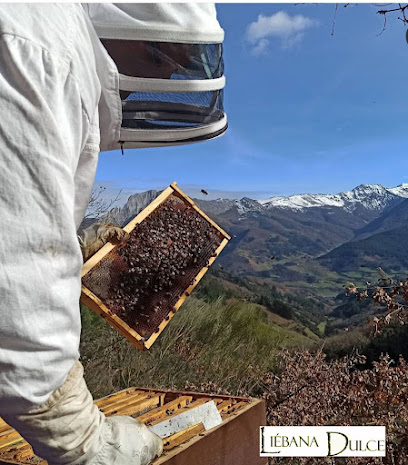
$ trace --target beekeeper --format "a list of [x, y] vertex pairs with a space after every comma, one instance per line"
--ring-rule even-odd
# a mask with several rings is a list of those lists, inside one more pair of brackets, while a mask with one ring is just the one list
[[0, 250], [0, 415], [32, 445], [36, 454], [54, 464], [140, 465], [148, 463], [162, 451], [162, 441], [143, 425], [128, 417], [106, 418], [94, 405], [83, 378], [83, 369], [79, 361], [80, 315], [79, 310], [81, 253], [76, 234], [91, 194], [99, 150], [170, 145], [205, 140], [222, 134], [228, 127], [221, 103], [224, 81], [222, 59], [223, 32], [218, 23], [214, 6], [205, 4], [101, 4], [81, 5], [0, 4], [0, 17]]

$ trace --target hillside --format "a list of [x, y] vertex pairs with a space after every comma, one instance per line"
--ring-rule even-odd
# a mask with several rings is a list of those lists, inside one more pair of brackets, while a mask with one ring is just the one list
[[[272, 315], [279, 315], [278, 308], [297, 324], [302, 332], [306, 328], [316, 335], [324, 334], [325, 316], [340, 322], [330, 326], [347, 326], [364, 320], [364, 308], [361, 315], [347, 316], [349, 311], [334, 311], [340, 304], [335, 300], [347, 280], [362, 283], [378, 279], [376, 268], [381, 265], [389, 273], [403, 273], [408, 266], [408, 248], [405, 244], [405, 232], [408, 225], [408, 183], [394, 188], [388, 188], [378, 185], [361, 185], [350, 191], [337, 194], [308, 194], [273, 198], [262, 201], [246, 198], [240, 200], [222, 199], [207, 201], [203, 199], [195, 199], [197, 205], [231, 234], [232, 239], [217, 261], [211, 272], [214, 278], [222, 281], [224, 287], [239, 285], [241, 297], [262, 305]], [[159, 191], [149, 191], [131, 196], [122, 208], [111, 209], [105, 220], [121, 225], [127, 223], [158, 195]], [[301, 303], [294, 303], [295, 298], [304, 299]], [[276, 299], [289, 307], [280, 306]], [[243, 297], [242, 289], [249, 294]]]
[[[353, 240], [368, 230], [370, 224], [403, 204], [408, 192], [407, 185], [389, 189], [375, 186], [360, 186], [349, 192], [332, 195], [312, 195], [296, 196], [296, 202], [289, 196], [284, 206], [282, 198], [278, 200], [258, 201], [247, 198], [239, 200], [220, 199], [214, 201], [196, 200], [197, 205], [235, 237], [220, 258], [220, 262], [231, 274], [277, 278], [282, 282], [293, 281], [301, 281], [302, 275], [306, 280], [310, 273], [293, 269], [292, 265], [300, 260], [303, 265], [307, 257], [311, 259], [327, 253], [343, 244]], [[159, 192], [149, 191], [145, 193], [132, 195], [122, 208], [112, 209], [107, 216], [107, 220], [123, 225], [143, 209]], [[300, 197], [303, 207], [299, 208]], [[275, 257], [272, 264], [270, 257]]]
[[390, 209], [385, 212], [380, 216], [371, 222], [366, 226], [357, 232], [355, 239], [363, 239], [370, 236], [393, 229], [406, 226], [408, 223], [408, 199], [399, 203], [394, 207]]
[[365, 239], [346, 243], [319, 258], [319, 262], [324, 266], [332, 270], [340, 272], [357, 270], [360, 267], [376, 268], [380, 266], [390, 272], [404, 272], [408, 267], [408, 251], [407, 226], [403, 226], [373, 235]]
[[94, 395], [100, 397], [130, 385], [147, 386], [154, 388], [170, 388], [185, 389], [188, 383], [198, 385], [211, 382], [213, 390], [219, 385], [232, 392], [256, 391], [257, 387], [253, 380], [260, 379], [254, 370], [259, 370], [259, 375], [274, 368], [275, 358], [279, 349], [297, 347], [312, 348], [316, 339], [301, 334], [280, 324], [269, 321], [267, 315], [259, 305], [232, 299], [221, 298], [210, 303], [192, 296], [183, 306], [158, 340], [147, 353], [139, 351], [108, 325], [102, 319], [83, 306], [82, 316], [81, 356], [85, 368], [87, 384]]

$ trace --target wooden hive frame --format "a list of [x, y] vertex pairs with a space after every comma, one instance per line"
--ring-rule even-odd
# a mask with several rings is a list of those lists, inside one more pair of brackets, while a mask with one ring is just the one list
[[[188, 287], [164, 320], [160, 324], [155, 332], [146, 338], [141, 335], [118, 316], [113, 314], [101, 300], [86, 287], [82, 285], [80, 301], [93, 311], [101, 316], [114, 328], [125, 337], [140, 350], [144, 351], [149, 349], [163, 331], [178, 310], [192, 291], [227, 244], [231, 237], [210, 218], [183, 192], [178, 188], [177, 183], [174, 182], [155, 199], [141, 212], [123, 228], [126, 232], [130, 233], [135, 227], [143, 221], [154, 211], [172, 195], [176, 196], [188, 204], [195, 210], [213, 226], [223, 238], [220, 244], [214, 254], [209, 260], [208, 264], [202, 268], [195, 278], [192, 284]], [[108, 242], [86, 262], [84, 264], [81, 273], [81, 279], [90, 271], [108, 254], [118, 245]]]
[[[164, 442], [164, 454], [152, 462], [152, 465], [210, 465], [232, 464], [237, 465], [265, 465], [267, 459], [259, 457], [259, 427], [265, 425], [265, 402], [259, 399], [207, 394], [199, 394], [191, 392], [180, 392], [139, 388], [132, 387], [121, 391], [94, 402], [106, 416], [121, 415], [131, 416], [150, 426], [209, 401], [214, 401], [223, 420], [220, 425], [206, 432], [201, 424], [194, 426], [168, 437]], [[10, 463], [20, 465], [47, 465], [46, 461], [36, 456], [31, 447], [17, 432], [0, 419], [0, 463]]]

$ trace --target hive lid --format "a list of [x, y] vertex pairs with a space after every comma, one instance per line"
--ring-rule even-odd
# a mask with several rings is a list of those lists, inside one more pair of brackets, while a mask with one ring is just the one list
[[202, 424], [205, 430], [208, 430], [221, 424], [222, 423], [222, 419], [214, 401], [209, 401], [209, 402], [189, 410], [183, 413], [170, 418], [149, 428], [154, 433], [163, 439], [196, 425]]

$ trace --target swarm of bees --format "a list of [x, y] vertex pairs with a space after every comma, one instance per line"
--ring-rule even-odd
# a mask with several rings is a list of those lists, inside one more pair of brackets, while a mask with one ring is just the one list
[[111, 311], [119, 316], [131, 326], [153, 331], [173, 308], [180, 297], [193, 282], [195, 277], [215, 253], [221, 242], [218, 232], [213, 226], [191, 207], [179, 201], [169, 198], [132, 231], [128, 240], [117, 248], [117, 270], [119, 274], [113, 281], [106, 304]]

